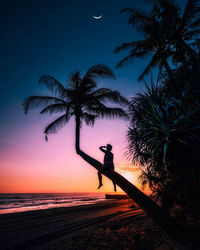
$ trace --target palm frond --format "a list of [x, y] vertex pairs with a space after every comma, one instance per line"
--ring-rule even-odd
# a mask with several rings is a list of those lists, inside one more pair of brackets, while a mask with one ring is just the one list
[[63, 98], [63, 99], [68, 97], [67, 92], [67, 91], [63, 86], [62, 84], [57, 81], [54, 77], [48, 75], [44, 75], [40, 77], [39, 82], [41, 84], [43, 84], [47, 86], [47, 87], [52, 93], [61, 98]]
[[110, 118], [116, 118], [127, 119], [127, 114], [123, 109], [119, 108], [111, 108], [105, 107], [103, 108], [91, 108], [90, 110], [93, 114], [103, 118], [105, 117]]
[[86, 78], [86, 79], [89, 78], [102, 77], [111, 78], [115, 79], [115, 76], [112, 70], [107, 66], [103, 64], [97, 64], [95, 65], [88, 70], [83, 80]]
[[140, 185], [141, 183], [143, 190], [149, 182], [149, 178], [148, 175], [145, 171], [141, 171], [141, 173], [138, 178], [139, 180]]
[[128, 12], [129, 13], [129, 17], [128, 22], [134, 26], [136, 25], [137, 30], [139, 27], [140, 29], [140, 25], [150, 21], [150, 16], [149, 18], [148, 13], [145, 13], [145, 12], [141, 10], [137, 10], [132, 8], [125, 8], [120, 11], [120, 13]]
[[80, 72], [78, 71], [76, 71], [72, 73], [69, 75], [69, 83], [72, 88], [78, 88], [80, 84], [82, 79], [81, 80]]
[[135, 46], [138, 42], [139, 41], [136, 42], [124, 43], [120, 46], [116, 48], [115, 47], [114, 53], [118, 53], [122, 51], [123, 50], [125, 50], [135, 47]]
[[66, 104], [64, 103], [66, 102], [61, 99], [55, 97], [47, 96], [31, 96], [25, 99], [24, 98], [23, 105], [25, 113], [26, 115], [28, 111], [35, 108], [43, 108], [49, 105], [56, 104]]
[[105, 88], [102, 88], [98, 89], [96, 91], [92, 92], [92, 96], [93, 95], [100, 101], [111, 101], [115, 103], [118, 103], [123, 105], [123, 104], [127, 105], [129, 104], [128, 100], [124, 97], [117, 91], [112, 91], [111, 89]]
[[91, 93], [87, 95], [86, 94], [83, 100], [82, 98], [82, 106], [87, 109], [89, 109], [93, 107], [103, 108], [106, 106]]
[[154, 54], [150, 62], [141, 75], [139, 76], [138, 81], [139, 81], [143, 80], [144, 76], [148, 74], [151, 70], [151, 68], [155, 67], [157, 65], [159, 58], [159, 53], [157, 52], [158, 53]]
[[70, 106], [66, 103], [67, 104], [53, 104], [44, 108], [40, 113], [43, 114], [45, 114], [48, 113], [46, 114], [59, 113], [68, 111], [69, 107]]
[[[192, 30], [186, 33], [186, 34], [190, 39], [194, 39], [194, 37], [200, 35], [200, 29], [194, 29], [196, 30]], [[188, 47], [189, 47], [189, 46], [188, 45]], [[191, 48], [190, 47], [190, 49], [191, 49]]]
[[182, 17], [182, 23], [185, 25], [190, 25], [191, 23], [197, 15], [199, 15], [200, 10], [199, 1], [200, 0], [187, 0], [186, 6]]
[[55, 120], [51, 123], [45, 128], [44, 132], [46, 135], [51, 134], [56, 134], [58, 130], [64, 126], [68, 121], [70, 117], [70, 114], [67, 115], [65, 114]]
[[116, 68], [119, 68], [123, 66], [134, 62], [134, 56], [133, 55], [129, 55], [127, 56], [121, 60], [120, 61], [116, 66]]
[[142, 50], [135, 48], [134, 49], [130, 51], [129, 55], [120, 61], [116, 66], [116, 68], [118, 68], [124, 66], [124, 65], [129, 63], [133, 63], [135, 58], [143, 58], [143, 57], [148, 55], [148, 54], [152, 52], [149, 50], [144, 49]]
[[89, 125], [93, 126], [97, 117], [96, 115], [93, 115], [86, 112], [83, 112], [82, 116], [88, 126], [91, 126]]
[[86, 76], [88, 77], [83, 77], [85, 78], [81, 81], [80, 86], [80, 91], [87, 93], [91, 92], [91, 91], [97, 87], [97, 86], [96, 82], [94, 78], [90, 76]]
[[191, 29], [198, 28], [200, 25], [200, 18], [198, 18], [198, 19], [191, 23], [189, 26]]

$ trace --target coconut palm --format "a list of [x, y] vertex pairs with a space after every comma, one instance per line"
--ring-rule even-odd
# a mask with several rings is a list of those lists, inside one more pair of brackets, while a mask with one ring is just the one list
[[[101, 88], [97, 89], [96, 80], [96, 76], [114, 78], [114, 74], [109, 68], [104, 65], [95, 65], [89, 69], [82, 79], [80, 72], [75, 72], [70, 75], [69, 80], [69, 86], [67, 89], [53, 77], [46, 75], [40, 77], [39, 82], [46, 85], [50, 90], [54, 96], [31, 96], [25, 99], [23, 105], [26, 114], [30, 109], [41, 107], [41, 114], [64, 113], [47, 126], [44, 131], [46, 140], [48, 140], [48, 134], [54, 134], [69, 121], [72, 116], [74, 116], [76, 121], [77, 132], [76, 136], [79, 138], [79, 131], [83, 120], [88, 125], [94, 125], [95, 120], [100, 117], [121, 118], [126, 118], [126, 112], [122, 109], [118, 107], [114, 107], [110, 108], [105, 105], [106, 101], [122, 104], [127, 104], [128, 102], [126, 98], [122, 97], [118, 91], [113, 91], [107, 88]], [[78, 154], [78, 142], [76, 148]]]
[[[98, 170], [104, 166], [98, 161], [91, 157], [80, 149], [80, 132], [81, 124], [85, 121], [87, 125], [93, 125], [96, 119], [100, 117], [121, 118], [126, 118], [126, 112], [121, 108], [117, 107], [111, 108], [106, 106], [106, 102], [109, 101], [122, 105], [127, 105], [127, 101], [126, 98], [122, 97], [119, 92], [104, 88], [97, 89], [96, 81], [96, 77], [107, 77], [114, 78], [114, 74], [109, 68], [104, 65], [95, 65], [88, 70], [84, 77], [81, 77], [80, 72], [76, 72], [71, 75], [69, 79], [69, 86], [67, 89], [54, 78], [50, 76], [42, 76], [39, 81], [41, 83], [46, 85], [50, 90], [54, 96], [31, 96], [25, 99], [23, 104], [24, 106], [25, 113], [34, 108], [42, 108], [41, 114], [48, 113], [50, 114], [63, 112], [64, 114], [48, 125], [44, 131], [47, 140], [49, 134], [53, 134], [55, 133], [68, 122], [71, 117], [74, 116], [76, 124], [75, 146], [77, 154], [81, 156], [88, 163]], [[156, 223], [166, 230], [169, 236], [177, 242], [176, 244], [182, 244], [184, 236], [180, 226], [175, 223], [169, 216], [164, 213], [160, 207], [136, 187], [122, 176], [111, 170], [103, 174], [113, 181], [133, 199], [147, 214], [153, 218]]]
[[158, 66], [161, 71], [164, 67], [171, 79], [173, 79], [173, 73], [169, 65], [169, 61], [175, 64], [184, 62], [192, 58], [195, 53], [195, 50], [200, 32], [200, 19], [198, 16], [200, 11], [199, 4], [199, 0], [188, 0], [182, 15], [181, 10], [176, 1], [166, 0], [156, 0], [150, 13], [143, 10], [140, 10], [128, 8], [122, 10], [121, 13], [127, 12], [129, 15], [129, 23], [137, 28], [135, 29], [144, 35], [144, 39], [128, 43], [124, 43], [120, 46], [116, 48], [114, 52], [118, 53], [124, 50], [130, 50], [129, 54], [117, 64], [117, 68], [134, 61], [137, 58], [141, 58], [152, 55], [150, 62], [137, 80], [141, 80], [150, 72], [152, 68]]

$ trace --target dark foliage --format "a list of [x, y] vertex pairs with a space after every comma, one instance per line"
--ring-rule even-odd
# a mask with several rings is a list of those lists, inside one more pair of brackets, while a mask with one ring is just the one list
[[[127, 154], [135, 162], [140, 163], [142, 172], [141, 173], [140, 180], [143, 186], [148, 184], [152, 192], [152, 197], [160, 202], [163, 208], [174, 214], [175, 211], [181, 211], [193, 213], [199, 215], [200, 207], [200, 195], [198, 191], [200, 188], [200, 170], [199, 166], [200, 158], [200, 57], [199, 48], [200, 20], [198, 16], [200, 10], [199, 5], [199, 1], [188, 0], [185, 8], [182, 12], [176, 1], [166, 0], [154, 1], [152, 11], [148, 14], [132, 9], [126, 9], [122, 11], [130, 13], [129, 22], [140, 32], [144, 34], [145, 40], [123, 45], [115, 50], [118, 52], [123, 49], [132, 48], [129, 57], [137, 58], [135, 53], [142, 52], [153, 52], [152, 63], [147, 68], [140, 77], [141, 80], [145, 74], [149, 72], [150, 67], [158, 65], [161, 69], [163, 65], [167, 71], [160, 71], [157, 84], [152, 83], [146, 84], [143, 92], [137, 93], [136, 97], [132, 99], [129, 110], [130, 125], [127, 136], [128, 142]], [[170, 59], [173, 66], [173, 70], [163, 63]], [[119, 63], [123, 64], [126, 60]], [[157, 53], [162, 50], [161, 54]]]
[[141, 40], [123, 44], [115, 49], [114, 53], [118, 53], [124, 50], [128, 50], [129, 54], [118, 63], [116, 67], [121, 67], [127, 63], [134, 62], [135, 59], [147, 56], [151, 56], [151, 60], [138, 79], [141, 80], [155, 67], [159, 67], [160, 71], [164, 68], [172, 80], [173, 76], [169, 63], [175, 67], [180, 63], [185, 63], [193, 58], [196, 52], [197, 46], [197, 41], [199, 41], [200, 29], [200, 20], [199, 15], [200, 13], [199, 0], [188, 0], [185, 8], [183, 11], [176, 1], [168, 0], [156, 0], [151, 8], [147, 11], [129, 8], [123, 9], [120, 13], [128, 13], [129, 17], [128, 22], [135, 27], [138, 32], [144, 35], [144, 39]]
[[93, 125], [96, 119], [100, 117], [117, 118], [126, 118], [127, 115], [123, 108], [117, 107], [108, 107], [105, 103], [110, 102], [121, 105], [127, 105], [128, 101], [117, 91], [113, 91], [107, 88], [97, 88], [96, 79], [98, 77], [116, 78], [115, 77], [111, 69], [104, 65], [98, 64], [90, 68], [82, 78], [80, 72], [75, 72], [70, 75], [69, 80], [69, 86], [66, 88], [54, 78], [51, 76], [45, 75], [40, 77], [39, 83], [44, 84], [51, 92], [54, 96], [31, 96], [25, 99], [23, 103], [25, 113], [34, 108], [42, 108], [41, 114], [49, 114], [62, 113], [59, 117], [47, 126], [44, 131], [46, 140], [48, 139], [48, 135], [57, 133], [57, 131], [67, 123], [72, 116], [79, 117], [81, 124], [84, 120], [87, 125]]

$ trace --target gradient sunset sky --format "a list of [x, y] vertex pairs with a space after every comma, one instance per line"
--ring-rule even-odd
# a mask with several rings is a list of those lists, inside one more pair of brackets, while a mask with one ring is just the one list
[[[106, 87], [119, 91], [128, 98], [134, 96], [136, 92], [143, 88], [143, 84], [137, 82], [138, 75], [141, 73], [149, 59], [137, 60], [134, 64], [115, 70], [115, 66], [125, 54], [113, 55], [113, 50], [123, 42], [133, 41], [141, 38], [134, 28], [129, 25], [127, 15], [119, 13], [121, 9], [128, 7], [146, 7], [129, 0], [98, 0], [58, 0], [20, 1], [4, 1], [1, 5], [1, 54], [0, 69], [1, 73], [0, 124], [0, 193], [39, 192], [73, 192], [77, 191], [88, 192], [96, 192], [98, 184], [97, 171], [75, 154], [74, 141], [75, 128], [73, 119], [55, 135], [50, 135], [48, 143], [44, 140], [44, 128], [53, 118], [47, 115], [40, 115], [39, 110], [30, 111], [25, 117], [22, 105], [23, 99], [31, 95], [49, 95], [48, 90], [38, 84], [38, 80], [41, 75], [51, 75], [65, 85], [69, 73], [77, 69], [84, 73], [90, 67], [98, 63], [104, 63], [113, 69], [117, 80], [98, 80], [98, 87]], [[104, 160], [103, 155], [97, 147], [109, 143], [113, 145], [114, 160], [117, 171], [133, 182], [137, 182], [138, 170], [124, 156], [126, 144], [126, 134], [128, 123], [120, 120], [97, 120], [94, 127], [83, 126], [81, 133], [81, 146], [86, 152], [100, 161]], [[104, 178], [104, 185], [100, 192], [112, 191], [112, 183]], [[92, 15], [100, 15], [103, 14], [103, 18], [98, 20], [93, 19]]]

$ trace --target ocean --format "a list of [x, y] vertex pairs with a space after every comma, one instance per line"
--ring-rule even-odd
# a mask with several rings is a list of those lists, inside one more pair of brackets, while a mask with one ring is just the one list
[[31, 194], [0, 194], [0, 214], [11, 213], [21, 212], [34, 210], [47, 209], [61, 207], [69, 207], [81, 205], [92, 204], [105, 200], [105, 194], [99, 193], [43, 193], [33, 193]]

